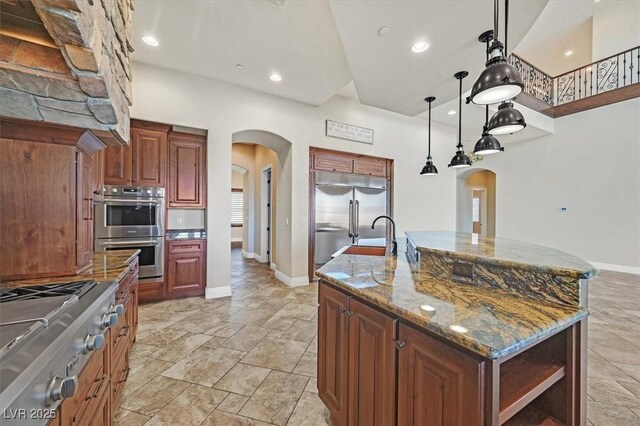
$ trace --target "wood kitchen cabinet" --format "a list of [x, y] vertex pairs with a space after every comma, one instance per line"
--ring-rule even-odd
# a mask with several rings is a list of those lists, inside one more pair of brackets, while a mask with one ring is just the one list
[[348, 385], [348, 353], [349, 340], [348, 317], [345, 313], [348, 311], [349, 297], [343, 293], [327, 285], [320, 284], [318, 299], [319, 303], [318, 342], [318, 375], [317, 379], [319, 396], [329, 409], [334, 425], [347, 425]]
[[161, 124], [131, 120], [131, 141], [129, 146], [111, 146], [107, 148], [104, 157], [104, 183], [108, 185], [121, 185], [155, 187], [162, 187], [166, 186], [167, 156], [167, 136], [170, 126]]
[[392, 316], [352, 297], [320, 280], [319, 288], [318, 383], [319, 396], [327, 406], [336, 425], [459, 425], [481, 425], [481, 394], [483, 362], [443, 344], [430, 336], [398, 321]]
[[[0, 203], [0, 245], [13, 248], [5, 251], [0, 259], [0, 273], [3, 280], [56, 276], [75, 275], [91, 266], [93, 250], [93, 208], [95, 184], [95, 153], [105, 145], [90, 134], [78, 132], [74, 133], [80, 139], [79, 146], [38, 142], [42, 132], [50, 131], [55, 134], [55, 130], [48, 127], [40, 129], [36, 125], [25, 128], [20, 127], [20, 135], [29, 140], [21, 140], [0, 138], [0, 168], [3, 177], [0, 181], [0, 198], [6, 202]], [[10, 123], [1, 130], [2, 134], [17, 131]]]
[[398, 424], [407, 425], [480, 425], [482, 417], [480, 392], [482, 383], [482, 363], [476, 359], [466, 355], [411, 327], [401, 323], [399, 327], [399, 345], [403, 347], [398, 352]]
[[169, 136], [169, 207], [184, 208], [206, 208], [206, 136], [177, 132], [171, 132]]
[[167, 277], [165, 287], [165, 295], [169, 298], [173, 298], [204, 295], [206, 283], [205, 279], [206, 245], [206, 240], [169, 240], [167, 246], [168, 250], [167, 263]]

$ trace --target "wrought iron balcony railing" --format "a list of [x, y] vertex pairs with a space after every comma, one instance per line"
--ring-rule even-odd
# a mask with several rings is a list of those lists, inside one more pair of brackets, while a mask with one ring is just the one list
[[557, 76], [553, 77], [545, 73], [513, 53], [509, 57], [509, 62], [520, 71], [525, 84], [523, 92], [551, 106], [557, 106], [635, 84], [640, 82], [640, 46], [638, 46]]

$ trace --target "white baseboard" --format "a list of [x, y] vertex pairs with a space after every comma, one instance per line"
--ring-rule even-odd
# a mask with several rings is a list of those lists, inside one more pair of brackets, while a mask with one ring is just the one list
[[225, 286], [221, 287], [206, 287], [205, 292], [205, 299], [212, 299], [217, 298], [228, 297], [232, 295], [232, 291], [230, 286]]
[[272, 262], [270, 264], [270, 269], [272, 270], [276, 270], [276, 264]]
[[245, 252], [247, 251], [242, 250], [242, 256], [245, 258], [253, 258], [255, 257], [255, 253]]
[[267, 257], [265, 256], [259, 255], [261, 254], [254, 253], [254, 257], [258, 262], [262, 263], [266, 263], [267, 261]]
[[309, 285], [309, 281], [308, 277], [298, 277], [292, 278], [286, 275], [279, 270], [275, 270], [275, 276], [276, 278], [290, 287], [297, 287]]
[[234, 242], [241, 242], [244, 240], [241, 238], [231, 238], [231, 242], [233, 243]]
[[619, 272], [640, 275], [640, 267], [604, 263], [596, 262], [588, 262], [597, 268], [603, 270]]

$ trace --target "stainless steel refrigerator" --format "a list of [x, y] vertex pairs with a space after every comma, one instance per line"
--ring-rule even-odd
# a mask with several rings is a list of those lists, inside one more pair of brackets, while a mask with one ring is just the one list
[[329, 261], [332, 254], [344, 246], [359, 243], [366, 245], [368, 239], [378, 239], [386, 237], [386, 221], [379, 221], [376, 225], [375, 231], [371, 229], [371, 224], [377, 216], [388, 214], [387, 197], [387, 182], [386, 178], [323, 172], [316, 172], [315, 183], [315, 233], [314, 264], [318, 267]]

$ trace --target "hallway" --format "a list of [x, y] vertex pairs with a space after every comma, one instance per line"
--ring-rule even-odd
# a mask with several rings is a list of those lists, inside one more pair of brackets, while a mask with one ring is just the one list
[[117, 424], [130, 426], [139, 424], [204, 425], [328, 425], [328, 413], [317, 395], [316, 383], [317, 285], [290, 289], [276, 279], [268, 264], [242, 258], [241, 249], [232, 249], [232, 279], [233, 297], [208, 300], [197, 298], [182, 299], [141, 306], [138, 339], [131, 357], [131, 370], [117, 419]]

